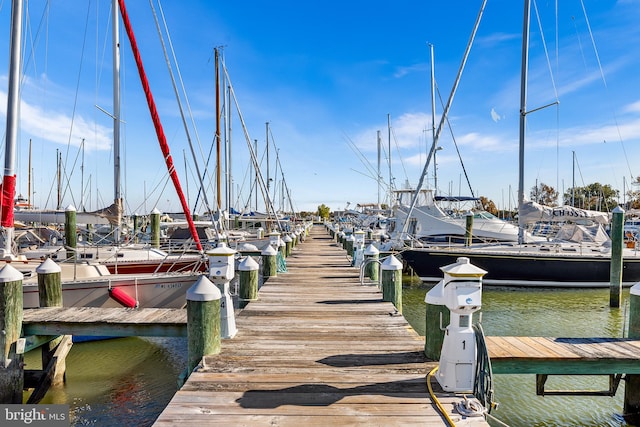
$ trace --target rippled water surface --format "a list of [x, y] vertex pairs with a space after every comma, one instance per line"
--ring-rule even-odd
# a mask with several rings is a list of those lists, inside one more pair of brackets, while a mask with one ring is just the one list
[[[131, 337], [74, 344], [73, 348], [67, 358], [66, 385], [62, 387], [52, 388], [41, 403], [70, 404], [71, 426], [129, 426], [134, 427], [151, 426], [177, 390], [177, 378], [186, 365], [187, 344], [184, 338], [139, 338]], [[39, 353], [31, 352], [26, 356], [27, 369], [40, 366]]]

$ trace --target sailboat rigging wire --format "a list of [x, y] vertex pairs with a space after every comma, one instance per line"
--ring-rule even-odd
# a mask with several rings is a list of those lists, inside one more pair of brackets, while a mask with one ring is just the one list
[[[295, 210], [293, 202], [291, 198], [290, 191], [285, 179], [284, 172], [280, 159], [279, 154], [279, 150], [276, 150], [276, 165], [280, 167], [280, 171], [282, 179], [281, 178], [283, 188], [287, 196], [288, 201], [290, 206], [292, 215], [294, 215], [296, 210]], [[272, 134], [272, 139], [271, 139], [274, 144], [274, 148], [275, 146], [275, 141]], [[284, 210], [284, 205], [283, 208]]]
[[[214, 140], [210, 146], [208, 154], [205, 161], [205, 165], [203, 175], [199, 179], [203, 180], [206, 178], [207, 172], [211, 159], [215, 145], [215, 135]], [[199, 203], [201, 193], [205, 193], [207, 189], [211, 188], [213, 184], [211, 180], [211, 174], [209, 174], [209, 182], [207, 188], [199, 187], [198, 191], [194, 205], [194, 211], [196, 210]], [[206, 209], [209, 209], [208, 205]], [[206, 201], [205, 204], [206, 206]]]
[[[77, 153], [72, 166], [69, 174], [67, 174], [67, 168], [65, 167], [62, 168], [63, 176], [66, 182], [65, 188], [60, 199], [63, 200], [67, 192], [70, 188], [70, 184], [71, 178], [75, 169], [79, 158], [82, 151], [82, 143]], [[69, 191], [72, 202], [75, 206], [77, 206], [73, 192]]]
[[171, 171], [171, 177], [176, 191], [181, 204], [191, 232], [199, 252], [203, 250], [194, 222], [182, 190], [180, 184], [177, 174], [174, 169], [172, 160], [166, 139], [155, 103], [149, 85], [143, 66], [139, 50], [134, 36], [132, 27], [124, 4], [124, 0], [118, 0], [121, 14], [133, 53], [150, 112], [161, 149], [165, 158], [165, 162], [169, 171]]
[[587, 69], [587, 64], [586, 59], [584, 54], [584, 50], [582, 46], [581, 40], [576, 23], [574, 15], [573, 17], [572, 15], [571, 19], [574, 25], [574, 30], [576, 34], [576, 38], [578, 43], [579, 50], [582, 58], [585, 69]]
[[[65, 154], [65, 165], [69, 158], [69, 154], [72, 137], [75, 121], [79, 90], [82, 71], [84, 54], [85, 50], [88, 29], [90, 6], [88, 2], [83, 35], [83, 40], [80, 55], [80, 61], [77, 78], [72, 112], [67, 144], [67, 148]], [[69, 176], [66, 175], [66, 169], [64, 176], [66, 178], [65, 183], [65, 187], [63, 193], [64, 196], [70, 187], [70, 180], [75, 168], [75, 161], [74, 165]], [[71, 194], [74, 206], [75, 204], [75, 200], [73, 200], [73, 194]], [[61, 206], [57, 206], [57, 210], [61, 208]]]
[[475, 194], [471, 185], [470, 180], [459, 149], [451, 124], [448, 117], [446, 118], [447, 126], [449, 129], [452, 140], [462, 168], [471, 196], [475, 198]]
[[[404, 162], [403, 158], [400, 154], [400, 149], [395, 132], [395, 128], [390, 128], [390, 131], [393, 136], [394, 143], [397, 151], [404, 174], [405, 180], [408, 180], [408, 176]], [[387, 160], [390, 161], [390, 153], [389, 156]]]
[[[186, 121], [183, 107], [173, 71], [171, 62], [168, 55], [162, 32], [155, 9], [153, 5], [153, 0], [149, 0], [150, 5], [161, 45], [177, 103], [187, 140], [197, 173], [199, 181], [201, 187], [204, 188], [204, 184], [194, 149], [188, 126]], [[224, 221], [217, 222], [210, 207], [205, 190], [203, 196], [211, 221], [214, 226], [213, 228], [216, 234], [216, 238], [219, 239], [219, 226], [222, 231]], [[174, 59], [177, 70], [178, 67], [173, 48], [170, 42], [170, 38], [167, 25], [163, 14], [163, 21]], [[186, 92], [183, 84], [183, 95], [187, 100]], [[160, 0], [158, 0], [158, 4], [160, 5]], [[180, 74], [179, 76], [182, 82]]]
[[542, 43], [544, 50], [551, 81], [553, 87], [555, 99], [556, 99], [556, 103], [559, 103], [557, 90], [554, 78], [546, 42], [542, 25], [536, 1], [533, 2], [536, 16], [541, 38], [542, 38]]
[[414, 209], [425, 179], [431, 159], [434, 155], [444, 122], [449, 111], [463, 71], [478, 28], [486, 5], [486, 0], [483, 1], [479, 11], [471, 34], [468, 42], [451, 92], [447, 103], [445, 107], [439, 124], [436, 132], [434, 136], [432, 146], [427, 158], [421, 175], [406, 216], [402, 229], [401, 235], [406, 235], [409, 224], [409, 220]]
[[[600, 73], [605, 89], [608, 94], [608, 88], [604, 73], [595, 41], [588, 17], [585, 6], [583, 0], [581, 0], [580, 3], [581, 4], [586, 23], [589, 33], [592, 44]], [[619, 140], [621, 144], [627, 166], [631, 180], [635, 179], [630, 166], [623, 139], [621, 135], [616, 113], [615, 108], [611, 108]]]
[[239, 107], [237, 98], [224, 63], [222, 66], [225, 77], [226, 76], [229, 86], [230, 93], [234, 101], [244, 134], [251, 161], [255, 167], [257, 180], [264, 200], [267, 216], [275, 220], [280, 230], [283, 230], [283, 226], [274, 209], [268, 193], [266, 190], [266, 186], [263, 178], [259, 171], [259, 165], [255, 151], [252, 146], [251, 139], [242, 114]]
[[349, 146], [360, 159], [361, 162], [372, 176], [376, 175], [378, 173], [375, 173], [373, 166], [366, 157], [351, 139], [345, 134], [344, 136], [346, 139]]

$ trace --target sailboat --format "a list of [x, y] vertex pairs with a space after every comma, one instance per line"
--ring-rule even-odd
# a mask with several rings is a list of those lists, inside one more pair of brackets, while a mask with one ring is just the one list
[[[475, 203], [478, 199], [470, 197], [454, 197], [434, 196], [432, 190], [426, 189], [421, 190], [418, 203], [411, 212], [411, 216], [407, 219], [409, 211], [407, 198], [415, 192], [411, 189], [394, 190], [396, 202], [392, 209], [394, 215], [388, 220], [389, 224], [387, 230], [390, 236], [390, 245], [402, 243], [401, 238], [402, 224], [408, 221], [409, 223], [406, 233], [410, 237], [413, 246], [418, 246], [438, 243], [442, 244], [461, 243], [465, 241], [466, 227], [466, 215], [468, 211], [473, 217], [473, 240], [481, 243], [496, 242], [518, 242], [518, 227], [483, 210], [445, 210], [440, 204], [444, 202], [462, 203], [460, 202]], [[531, 235], [532, 239], [538, 239]]]
[[[517, 243], [489, 244], [471, 245], [467, 247], [450, 247], [410, 248], [402, 252], [402, 258], [422, 280], [430, 282], [440, 280], [442, 276], [441, 267], [455, 262], [460, 257], [468, 257], [471, 263], [487, 271], [482, 283], [493, 285], [521, 286], [578, 287], [606, 287], [610, 285], [611, 248], [606, 235], [600, 234], [606, 241], [576, 242], [566, 241], [524, 242], [524, 215], [519, 215], [519, 238]], [[521, 83], [519, 177], [518, 202], [520, 212], [524, 212], [524, 151], [526, 116], [530, 0], [524, 0], [524, 15]], [[625, 248], [623, 254], [622, 284], [629, 287], [640, 280], [640, 252]]]
[[[73, 260], [75, 261], [59, 264], [62, 269], [62, 283], [63, 305], [68, 306], [112, 306], [125, 305], [131, 307], [182, 307], [185, 303], [185, 296], [187, 288], [196, 281], [202, 271], [144, 274], [112, 274], [103, 263]], [[3, 228], [2, 258], [24, 274], [23, 288], [25, 308], [38, 307], [38, 288], [34, 271], [41, 261], [27, 261], [24, 256], [15, 256], [12, 251], [14, 232], [14, 206], [16, 177], [14, 166], [20, 113], [19, 106], [21, 55], [23, 0], [12, 0], [11, 46], [8, 95], [7, 100], [7, 141], [5, 149], [5, 165], [0, 204], [2, 208], [0, 224]], [[120, 2], [120, 9], [114, 1], [113, 13], [114, 39], [117, 40], [117, 27], [119, 20], [119, 10], [125, 16], [124, 3]], [[166, 154], [165, 158], [169, 167], [170, 155]]]

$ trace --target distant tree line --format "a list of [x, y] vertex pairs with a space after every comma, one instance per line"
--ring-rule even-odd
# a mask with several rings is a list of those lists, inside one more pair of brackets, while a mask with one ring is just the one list
[[[609, 185], [597, 182], [584, 186], [578, 187], [578, 186], [567, 189], [562, 196], [565, 205], [571, 206], [583, 209], [609, 212], [613, 210], [619, 203], [620, 192]], [[554, 187], [544, 183], [540, 183], [531, 188], [529, 194], [530, 200], [543, 205], [553, 207], [559, 206], [559, 193]], [[512, 219], [517, 212], [517, 207], [514, 211], [504, 210], [498, 210], [494, 202], [486, 197], [480, 196], [480, 207], [485, 210], [501, 218]], [[625, 192], [628, 199], [625, 209], [635, 208], [640, 210], [640, 175], [631, 186], [635, 189]]]

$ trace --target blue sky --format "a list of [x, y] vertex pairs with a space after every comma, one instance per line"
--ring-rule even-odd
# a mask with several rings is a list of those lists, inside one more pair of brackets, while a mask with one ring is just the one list
[[[378, 201], [376, 133], [380, 130], [383, 144], [382, 175], [386, 185], [389, 181], [387, 116], [391, 123], [391, 171], [396, 186], [417, 184], [431, 141], [430, 59], [428, 42], [434, 45], [436, 83], [444, 104], [447, 100], [482, 1], [460, 0], [445, 1], [349, 2], [248, 1], [240, 2], [199, 1], [161, 3], [193, 116], [186, 118], [202, 171], [215, 131], [214, 47], [222, 46], [224, 59], [250, 141], [258, 139], [258, 153], [266, 176], [265, 145], [267, 121], [296, 210], [314, 210], [323, 203], [334, 209]], [[525, 163], [525, 190], [541, 182], [562, 190], [598, 181], [620, 190], [640, 173], [636, 160], [640, 155], [640, 26], [640, 0], [565, 0], [556, 8], [554, 2], [536, 2], [532, 8], [528, 111], [559, 100], [559, 104], [528, 115]], [[63, 183], [63, 207], [71, 204], [91, 210], [108, 205], [113, 199], [113, 161], [111, 119], [102, 110], [112, 112], [109, 1], [55, 2], [29, 1], [18, 171], [18, 193], [28, 194], [28, 141], [32, 140], [32, 188], [34, 205], [52, 208], [56, 205], [55, 166], [56, 149], [62, 154], [68, 181]], [[439, 194], [469, 195], [458, 151], [475, 194], [489, 197], [500, 207], [514, 207], [518, 182], [518, 125], [523, 1], [489, 0], [449, 115], [450, 126], [442, 131], [437, 157]], [[181, 210], [167, 175], [126, 38], [122, 52], [123, 188], [128, 213]], [[127, 6], [173, 157], [192, 208], [197, 198], [195, 169], [148, 1], [129, 1]], [[249, 204], [249, 158], [244, 134], [234, 106], [232, 130], [233, 205], [238, 210]], [[0, 2], [0, 117], [5, 125], [10, 1]], [[279, 191], [281, 180], [272, 145], [270, 159], [271, 192]], [[436, 105], [437, 124], [443, 109], [439, 99]], [[433, 171], [425, 185], [433, 187]], [[572, 175], [574, 151], [577, 165]], [[79, 148], [84, 138], [84, 154]]]

